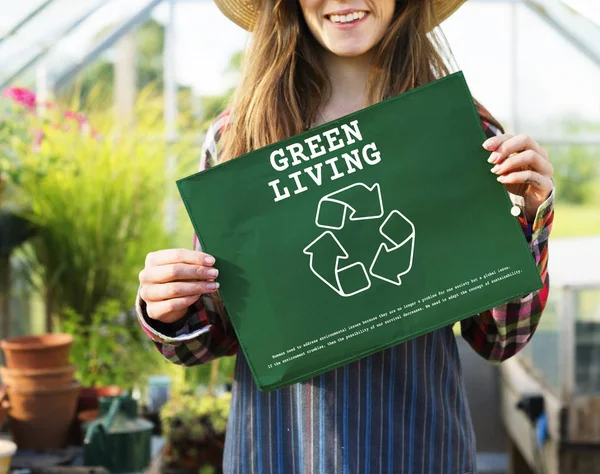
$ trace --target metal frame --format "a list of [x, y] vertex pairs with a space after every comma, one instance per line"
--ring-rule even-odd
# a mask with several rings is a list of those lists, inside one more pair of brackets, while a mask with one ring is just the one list
[[587, 57], [600, 68], [600, 29], [592, 21], [568, 7], [564, 4], [555, 0], [523, 0], [524, 4], [537, 14], [557, 31]]
[[62, 89], [73, 76], [92, 62], [103, 52], [110, 47], [131, 30], [140, 24], [148, 18], [155, 7], [164, 0], [150, 0], [146, 6], [142, 8], [139, 12], [121, 25], [116, 27], [80, 61], [72, 65], [65, 70], [53, 80], [53, 89], [58, 90]]
[[0, 44], [7, 39], [14, 35], [25, 25], [35, 17], [45, 10], [49, 6], [57, 0], [45, 0], [47, 1], [32, 11], [28, 14], [8, 31], [4, 35], [0, 37]]
[[47, 55], [51, 51], [55, 44], [73, 31], [101, 8], [105, 4], [110, 0], [99, 0], [94, 6], [94, 7], [81, 16], [60, 33], [57, 37], [52, 39], [52, 42], [48, 42], [42, 47], [40, 51], [31, 58], [22, 66], [18, 70], [12, 74], [0, 84], [0, 90], [11, 84], [14, 80]]
[[[174, 179], [176, 167], [176, 158], [172, 150], [172, 145], [177, 141], [178, 135], [177, 125], [178, 107], [178, 99], [177, 95], [178, 89], [176, 78], [176, 51], [175, 44], [176, 40], [175, 19], [175, 8], [176, 0], [168, 0], [169, 12], [168, 20], [165, 31], [165, 39], [163, 59], [164, 63], [164, 113], [165, 131], [168, 148], [168, 153], [166, 167], [166, 173], [170, 182], [174, 183]], [[166, 198], [165, 226], [166, 230], [170, 233], [175, 231], [177, 226], [177, 200], [174, 198], [176, 189], [172, 189], [173, 192]]]

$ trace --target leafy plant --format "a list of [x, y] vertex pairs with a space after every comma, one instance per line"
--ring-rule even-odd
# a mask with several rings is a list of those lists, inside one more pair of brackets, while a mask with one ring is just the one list
[[93, 120], [96, 131], [80, 129], [84, 120], [80, 114], [70, 113], [58, 127], [53, 119], [40, 125], [43, 139], [35, 151], [26, 141], [13, 141], [17, 173], [13, 172], [14, 203], [22, 216], [36, 225], [39, 235], [33, 242], [29, 261], [31, 268], [41, 270], [51, 313], [58, 317], [65, 308], [70, 308], [88, 322], [101, 304], [108, 300], [115, 300], [131, 306], [137, 289], [137, 276], [147, 252], [168, 246], [169, 238], [164, 228], [164, 205], [170, 189], [165, 170], [168, 156], [167, 145], [159, 134], [162, 118], [154, 114], [146, 114], [126, 133], [116, 127], [110, 114], [96, 115]]
[[[211, 379], [209, 365], [185, 369], [166, 362], [143, 333], [130, 313], [138, 287], [137, 278], [147, 252], [175, 246], [191, 246], [193, 229], [181, 204], [177, 210], [179, 226], [177, 235], [167, 234], [164, 224], [167, 198], [179, 202], [174, 180], [195, 171], [199, 154], [198, 137], [186, 138], [177, 143], [165, 143], [162, 107], [156, 99], [152, 87], [140, 93], [131, 126], [124, 128], [102, 104], [78, 102], [79, 93], [67, 110], [55, 104], [30, 106], [36, 99], [25, 93], [27, 101], [3, 104], [15, 113], [6, 116], [0, 129], [0, 165], [7, 186], [11, 191], [5, 202], [21, 216], [34, 223], [38, 236], [19, 252], [20, 261], [27, 265], [30, 282], [40, 288], [46, 296], [48, 319], [76, 336], [75, 356], [79, 377], [86, 385], [116, 383], [128, 387], [136, 385], [143, 389], [142, 376], [167, 373], [172, 379], [175, 393], [212, 381], [220, 383], [231, 378], [233, 359]], [[178, 162], [174, 171], [167, 173], [167, 163], [172, 156]]]
[[226, 426], [231, 400], [231, 394], [227, 393], [220, 396], [207, 395], [202, 397], [191, 395], [184, 395], [171, 400], [163, 406], [160, 414], [163, 428], [163, 435], [166, 441], [165, 460], [168, 466], [196, 470], [212, 467], [216, 473], [222, 472], [221, 467]]
[[19, 181], [17, 162], [17, 158], [13, 147], [26, 143], [32, 144], [33, 132], [29, 127], [34, 123], [35, 97], [25, 89], [11, 88], [3, 92], [3, 97], [0, 101], [0, 207], [7, 202], [7, 194], [10, 190], [7, 184]]
[[64, 310], [59, 325], [59, 329], [74, 336], [74, 341], [71, 348], [71, 360], [76, 367], [77, 378], [85, 387], [116, 385], [130, 389], [143, 382], [149, 371], [149, 361], [156, 352], [150, 340], [143, 335], [138, 326], [134, 315], [123, 310], [122, 306], [118, 301], [108, 300], [99, 305], [92, 315], [89, 324], [85, 324], [82, 316], [68, 308]]
[[554, 168], [554, 177], [556, 184], [559, 199], [564, 203], [575, 204], [583, 204], [589, 201], [593, 195], [593, 186], [599, 176], [597, 165], [594, 154], [590, 150], [583, 146], [573, 146], [566, 149], [556, 148], [550, 151]]

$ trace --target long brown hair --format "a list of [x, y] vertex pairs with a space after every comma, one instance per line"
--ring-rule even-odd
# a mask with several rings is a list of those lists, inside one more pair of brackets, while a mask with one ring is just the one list
[[[310, 32], [300, 9], [298, 0], [263, 0], [259, 17], [253, 31], [253, 38], [245, 57], [241, 83], [232, 102], [233, 120], [223, 138], [222, 160], [227, 160], [302, 132], [311, 127], [320, 106], [328, 99], [331, 88], [319, 51], [321, 47]], [[450, 70], [445, 56], [443, 42], [435, 27], [438, 25], [432, 0], [398, 0], [390, 27], [376, 48], [367, 88], [367, 106], [428, 83], [449, 74]], [[481, 118], [501, 130], [501, 125], [476, 102]]]

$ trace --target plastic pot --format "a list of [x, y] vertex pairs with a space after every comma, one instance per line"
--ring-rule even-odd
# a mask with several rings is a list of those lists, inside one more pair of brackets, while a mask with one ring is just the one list
[[23, 389], [9, 386], [8, 393], [11, 405], [9, 427], [12, 437], [20, 449], [32, 449], [37, 450], [62, 448], [66, 446], [71, 425], [75, 416], [80, 385], [77, 381], [61, 387], [47, 388]]
[[76, 369], [73, 364], [68, 366], [43, 369], [9, 369], [4, 367], [0, 367], [0, 375], [4, 384], [22, 389], [39, 388], [47, 388], [60, 387], [69, 384], [73, 382]]
[[17, 445], [13, 442], [6, 440], [0, 440], [0, 474], [5, 474], [9, 472], [12, 457], [15, 453], [17, 449]]
[[4, 352], [6, 359], [6, 364], [9, 369], [36, 369], [64, 367], [69, 365], [69, 353], [73, 338], [71, 335], [67, 334], [52, 333], [35, 336], [29, 336], [6, 339], [0, 342], [0, 346]]

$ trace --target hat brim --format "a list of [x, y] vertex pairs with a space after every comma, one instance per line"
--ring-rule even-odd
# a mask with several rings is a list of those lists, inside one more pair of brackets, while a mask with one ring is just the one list
[[[258, 11], [251, 0], [214, 0], [217, 6], [225, 16], [242, 28], [251, 32], [256, 21]], [[441, 23], [453, 14], [466, 0], [434, 0], [437, 21]]]

